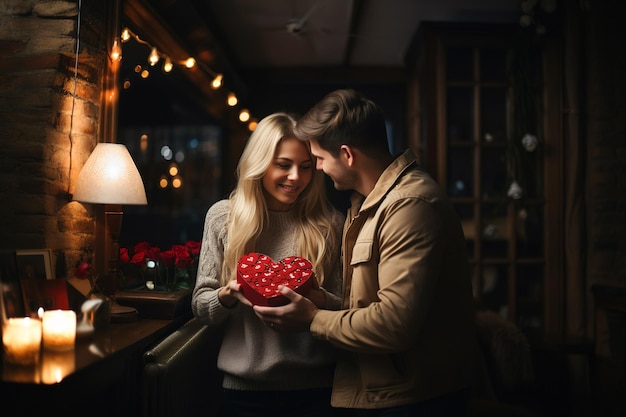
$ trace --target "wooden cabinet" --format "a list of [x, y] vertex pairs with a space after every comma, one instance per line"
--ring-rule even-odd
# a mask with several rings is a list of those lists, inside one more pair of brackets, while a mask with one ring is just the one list
[[[544, 171], [546, 139], [541, 122], [542, 103], [541, 63], [540, 51], [531, 49], [519, 37], [518, 28], [505, 25], [471, 25], [423, 23], [413, 51], [413, 65], [408, 119], [413, 136], [408, 142], [422, 157], [422, 163], [446, 190], [457, 210], [462, 222], [473, 272], [474, 295], [481, 303], [517, 324], [531, 337], [554, 333], [557, 320], [551, 312], [560, 304], [558, 290], [550, 289], [556, 284], [547, 281], [547, 271], [554, 268], [555, 259], [549, 260], [546, 240], [549, 229], [546, 223], [546, 175]], [[552, 308], [548, 301], [557, 303]]]
[[95, 332], [93, 336], [78, 339], [74, 350], [60, 353], [43, 352], [38, 365], [28, 366], [11, 365], [2, 360], [0, 367], [2, 378], [0, 385], [5, 410], [12, 409], [18, 415], [30, 416], [43, 415], [84, 416], [104, 416], [134, 417], [141, 416], [144, 408], [144, 353], [167, 337], [191, 318], [190, 313], [171, 320], [155, 319], [143, 319], [127, 323], [112, 323], [105, 329]]

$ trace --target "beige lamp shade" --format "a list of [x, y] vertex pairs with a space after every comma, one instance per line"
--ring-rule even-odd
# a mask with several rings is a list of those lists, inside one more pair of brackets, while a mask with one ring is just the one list
[[77, 178], [73, 198], [76, 201], [87, 203], [137, 205], [147, 205], [147, 200], [144, 185], [138, 170], [126, 146], [122, 144], [110, 143], [98, 143], [94, 150], [83, 167]]

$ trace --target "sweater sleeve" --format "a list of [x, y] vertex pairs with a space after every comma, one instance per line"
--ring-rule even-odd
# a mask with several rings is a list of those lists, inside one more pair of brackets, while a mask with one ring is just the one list
[[192, 310], [196, 318], [207, 324], [214, 325], [222, 323], [234, 310], [239, 308], [238, 305], [232, 308], [225, 308], [218, 299], [218, 293], [221, 287], [220, 282], [224, 253], [229, 205], [228, 200], [221, 200], [210, 207], [206, 214], [196, 282], [192, 295]]

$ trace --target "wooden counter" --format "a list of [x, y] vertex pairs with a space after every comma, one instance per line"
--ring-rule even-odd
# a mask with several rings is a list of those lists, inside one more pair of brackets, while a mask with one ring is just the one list
[[55, 353], [43, 351], [39, 365], [24, 367], [6, 364], [3, 357], [1, 368], [2, 380], [0, 388], [4, 410], [9, 406], [20, 415], [44, 415], [137, 417], [141, 416], [143, 353], [177, 329], [191, 318], [191, 314], [185, 314], [172, 320], [144, 319], [126, 323], [112, 323], [104, 330], [96, 331], [93, 335], [77, 339], [74, 351]]

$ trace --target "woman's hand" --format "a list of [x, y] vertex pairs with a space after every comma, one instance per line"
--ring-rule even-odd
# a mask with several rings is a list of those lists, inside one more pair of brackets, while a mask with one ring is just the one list
[[232, 280], [227, 283], [228, 284], [219, 290], [218, 297], [219, 300], [222, 305], [227, 308], [231, 308], [235, 306], [239, 301], [243, 304], [251, 307], [253, 305], [245, 297], [241, 291], [239, 282], [238, 284], [236, 280]]

